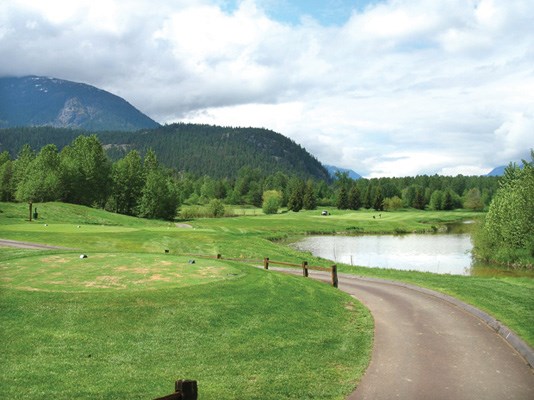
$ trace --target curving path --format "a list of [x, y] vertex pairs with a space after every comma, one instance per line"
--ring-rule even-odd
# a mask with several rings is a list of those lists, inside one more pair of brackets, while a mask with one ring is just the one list
[[[381, 281], [361, 279], [354, 276], [342, 274], [339, 278], [339, 288], [352, 295], [369, 308], [375, 320], [375, 337], [371, 363], [356, 390], [349, 396], [348, 400], [382, 399], [485, 400], [521, 399], [534, 400], [534, 372], [523, 358], [500, 336], [479, 318], [459, 307], [435, 296], [420, 291]], [[328, 280], [324, 274], [310, 272], [311, 277]]]

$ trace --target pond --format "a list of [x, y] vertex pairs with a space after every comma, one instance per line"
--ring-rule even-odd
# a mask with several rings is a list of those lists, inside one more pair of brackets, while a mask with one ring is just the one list
[[460, 233], [386, 235], [332, 236], [309, 236], [293, 244], [296, 249], [310, 252], [315, 256], [350, 265], [428, 272], [442, 274], [492, 276], [533, 276], [531, 272], [514, 271], [487, 265], [474, 261], [472, 255], [472, 244], [470, 234], [464, 231]]

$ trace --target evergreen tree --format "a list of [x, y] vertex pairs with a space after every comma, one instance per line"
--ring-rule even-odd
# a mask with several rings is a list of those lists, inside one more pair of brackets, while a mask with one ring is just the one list
[[373, 192], [372, 188], [370, 184], [369, 183], [366, 187], [362, 201], [362, 203], [363, 207], [368, 209], [372, 207], [372, 196]]
[[373, 208], [377, 211], [383, 211], [384, 209], [384, 199], [381, 186], [378, 186], [375, 190], [374, 198], [373, 203]]
[[288, 198], [288, 202], [287, 206], [290, 211], [298, 212], [303, 208], [304, 186], [304, 182], [296, 177], [290, 179], [288, 186], [289, 193]]
[[338, 209], [343, 210], [345, 210], [349, 208], [349, 202], [347, 190], [345, 186], [341, 186], [338, 192], [337, 201], [336, 205]]
[[348, 205], [350, 210], [359, 210], [362, 206], [360, 191], [357, 185], [353, 185], [350, 190], [349, 192], [348, 199], [349, 204]]
[[317, 206], [317, 202], [314, 185], [313, 181], [311, 179], [306, 182], [306, 185], [303, 200], [303, 208], [307, 210], [315, 210]]

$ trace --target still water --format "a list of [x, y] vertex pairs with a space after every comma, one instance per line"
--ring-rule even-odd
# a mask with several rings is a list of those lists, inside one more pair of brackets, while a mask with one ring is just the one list
[[314, 255], [337, 262], [351, 265], [431, 272], [443, 274], [471, 275], [472, 265], [472, 245], [469, 234], [438, 234], [374, 235], [352, 236], [313, 236], [305, 238], [293, 245], [300, 250], [309, 251]]

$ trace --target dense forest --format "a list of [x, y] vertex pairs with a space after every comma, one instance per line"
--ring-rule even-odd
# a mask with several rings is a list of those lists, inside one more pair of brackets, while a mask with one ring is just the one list
[[[174, 218], [176, 209], [181, 204], [205, 204], [214, 199], [230, 204], [247, 204], [262, 207], [265, 192], [274, 191], [278, 193], [279, 207], [287, 207], [291, 210], [314, 209], [319, 206], [334, 206], [340, 209], [351, 209], [370, 208], [378, 210], [393, 210], [406, 207], [419, 209], [452, 210], [461, 207], [481, 211], [489, 205], [498, 186], [498, 178], [477, 176], [422, 176], [399, 178], [385, 178], [352, 180], [345, 174], [338, 174], [335, 180], [304, 178], [298, 175], [279, 171], [262, 170], [255, 162], [240, 168], [235, 178], [188, 173], [164, 166], [155, 151], [149, 149], [143, 155], [137, 149], [129, 150], [124, 156], [112, 161], [107, 155], [104, 147], [96, 135], [86, 136], [80, 135], [60, 150], [55, 144], [44, 145], [37, 153], [27, 144], [23, 145], [14, 159], [6, 150], [0, 154], [0, 201], [32, 201], [39, 202], [56, 200], [106, 208], [112, 211], [126, 214], [155, 217]], [[170, 210], [148, 211], [146, 203], [150, 194], [155, 199], [169, 199]]]
[[183, 173], [193, 173], [197, 175], [205, 175], [219, 179], [223, 178], [236, 179], [242, 167], [253, 166], [260, 169], [264, 174], [272, 174], [279, 171], [306, 178], [329, 180], [329, 174], [319, 161], [299, 145], [283, 135], [270, 130], [258, 128], [236, 128], [194, 124], [171, 124], [159, 128], [132, 132], [105, 132], [91, 133], [78, 130], [47, 127], [31, 127], [0, 129], [0, 151], [8, 151], [13, 158], [24, 144], [29, 144], [33, 149], [38, 149], [48, 144], [55, 144], [60, 151], [78, 136], [96, 134], [111, 159], [115, 161], [123, 157], [131, 150], [137, 150], [141, 156], [145, 156], [149, 149], [153, 150], [162, 164]]

